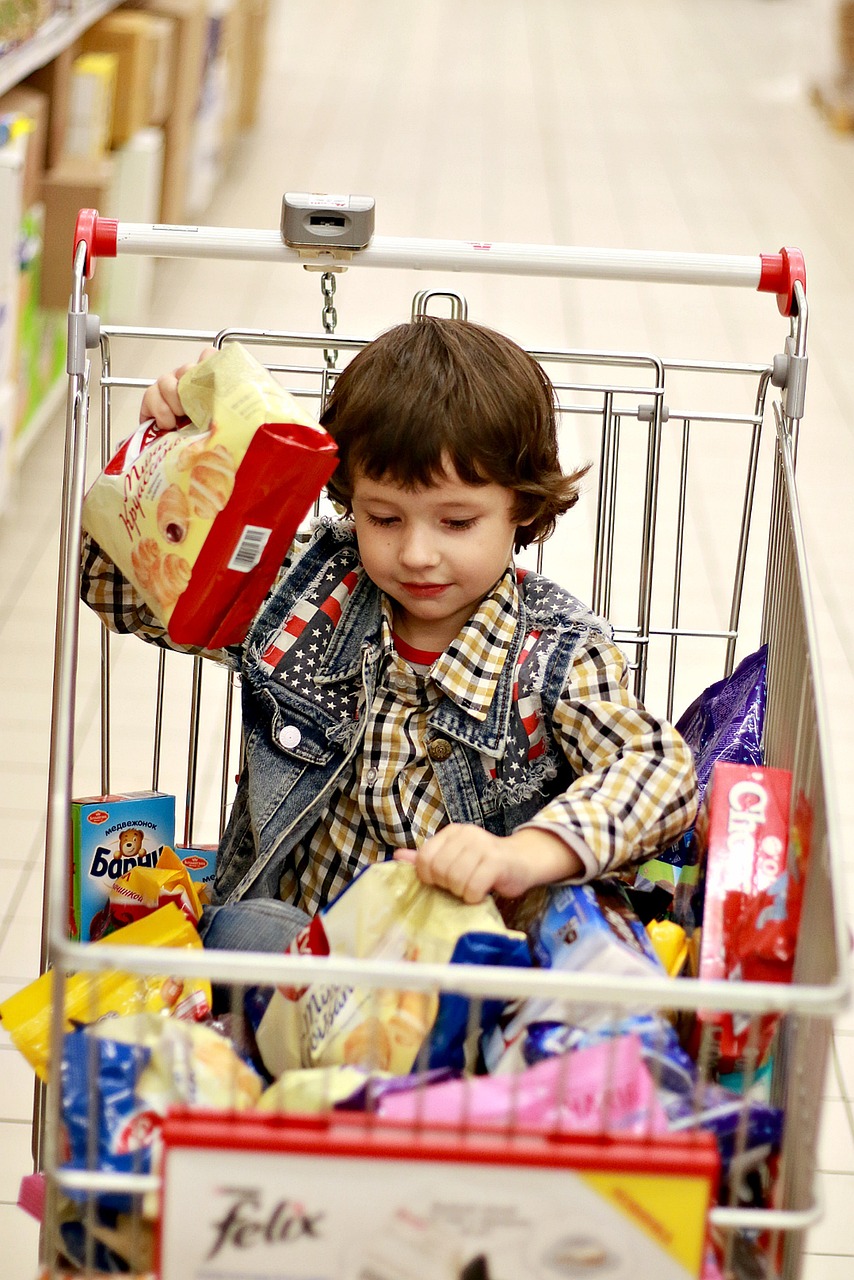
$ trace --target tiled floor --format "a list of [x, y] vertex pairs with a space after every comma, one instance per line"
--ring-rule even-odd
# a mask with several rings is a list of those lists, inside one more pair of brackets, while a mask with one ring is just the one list
[[[754, 254], [797, 244], [807, 256], [811, 309], [809, 386], [799, 461], [800, 487], [828, 712], [829, 769], [836, 786], [848, 896], [854, 892], [854, 793], [848, 783], [854, 761], [854, 611], [851, 606], [852, 366], [850, 346], [854, 269], [849, 213], [854, 195], [854, 137], [834, 133], [816, 114], [807, 95], [824, 43], [818, 19], [832, 7], [803, 0], [617, 0], [596, 4], [583, 0], [424, 0], [415, 7], [388, 0], [276, 0], [258, 128], [240, 143], [205, 220], [218, 225], [276, 227], [283, 190], [367, 192], [376, 198], [379, 234]], [[0, 526], [0, 700], [2, 719], [0, 999], [37, 973], [62, 431], [57, 423], [42, 436], [26, 461], [13, 509]], [[771, 299], [720, 294], [710, 307], [677, 287], [470, 278], [463, 283], [473, 315], [533, 346], [604, 346], [715, 360], [766, 360], [782, 343], [781, 323]], [[175, 262], [159, 265], [150, 323], [318, 328], [321, 299], [315, 277], [260, 265]], [[843, 1280], [854, 1269], [854, 1136], [854, 1016], [838, 1021], [833, 1069], [828, 1075], [819, 1162], [827, 1214], [807, 1239], [806, 1280]], [[0, 1222], [4, 1280], [32, 1280], [35, 1273], [36, 1226], [14, 1207], [20, 1175], [29, 1170], [31, 1075], [2, 1036], [0, 1043]], [[412, 292], [428, 283], [421, 275], [352, 272], [341, 280], [337, 300], [340, 331], [372, 333], [407, 314]]]

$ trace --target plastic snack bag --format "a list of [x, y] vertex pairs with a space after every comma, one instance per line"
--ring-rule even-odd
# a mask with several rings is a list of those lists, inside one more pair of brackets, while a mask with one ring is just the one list
[[629, 1034], [609, 1041], [581, 1047], [568, 1056], [552, 1057], [508, 1076], [482, 1076], [418, 1087], [379, 1098], [378, 1114], [398, 1121], [506, 1126], [509, 1122], [522, 1129], [542, 1129], [576, 1133], [608, 1131], [646, 1135], [667, 1130], [667, 1118], [657, 1098], [654, 1082], [644, 1063], [639, 1039]]
[[93, 919], [91, 931], [92, 940], [107, 936], [119, 928], [151, 914], [169, 902], [175, 903], [193, 926], [199, 922], [202, 912], [202, 902], [199, 892], [181, 858], [169, 847], [165, 845], [154, 867], [136, 866], [111, 884], [107, 902], [101, 912]]
[[[169, 1014], [192, 1021], [209, 1016], [211, 1005], [210, 984], [202, 980], [181, 980], [166, 976], [133, 975], [119, 971], [74, 973], [68, 978], [65, 988], [65, 1029], [141, 1009], [154, 1013]], [[47, 1079], [53, 982], [53, 972], [49, 970], [0, 1005], [0, 1019], [15, 1045], [43, 1080]], [[151, 915], [121, 929], [93, 946], [142, 946], [203, 948], [196, 930], [174, 904], [168, 904]]]
[[[602, 880], [580, 885], [562, 885], [550, 889], [545, 909], [529, 930], [534, 961], [545, 968], [656, 979], [665, 975], [663, 968], [644, 929], [629, 902], [621, 884], [615, 880]], [[483, 1059], [487, 1071], [495, 1074], [516, 1071], [520, 1066], [528, 1027], [535, 1023], [566, 1022], [567, 1004], [544, 996], [509, 1003], [483, 1040]], [[573, 1022], [578, 1026], [597, 1026], [610, 1015], [603, 1005], [577, 1003], [572, 1006]]]
[[[766, 696], [767, 644], [741, 661], [730, 676], [714, 683], [704, 690], [680, 717], [675, 726], [693, 752], [700, 800], [704, 797], [715, 763], [720, 762], [759, 766], [762, 762], [762, 741]], [[634, 887], [641, 889], [659, 886], [674, 896], [678, 921], [688, 927], [695, 925], [690, 899], [696, 889], [698, 876], [693, 830], [688, 830], [674, 844], [638, 866]]]
[[[488, 962], [520, 963], [529, 959], [525, 937], [507, 930], [493, 901], [469, 905], [445, 891], [421, 883], [412, 865], [390, 860], [367, 868], [297, 936], [290, 949], [297, 953], [449, 963], [462, 936], [491, 935], [496, 947], [487, 948]], [[274, 991], [256, 1029], [256, 1039], [265, 1067], [275, 1077], [295, 1068], [350, 1064], [401, 1074], [410, 1071], [438, 1016], [440, 997], [432, 992], [360, 989], [315, 983], [306, 988], [287, 988]], [[458, 1039], [443, 1021], [443, 1042], [455, 1044]], [[430, 1066], [445, 1065], [431, 1059]]]
[[177, 643], [210, 649], [240, 642], [280, 567], [300, 523], [337, 464], [337, 450], [331, 438], [253, 356], [238, 343], [231, 343], [184, 373], [178, 390], [191, 423], [177, 431], [161, 432], [150, 421], [125, 442], [86, 494], [82, 525], [131, 582]]
[[[94, 1154], [97, 1168], [106, 1171], [147, 1173], [159, 1164], [161, 1126], [169, 1108], [177, 1104], [236, 1111], [256, 1106], [263, 1089], [261, 1078], [238, 1057], [228, 1040], [211, 1027], [142, 1014], [108, 1019], [96, 1025], [80, 1028], [65, 1037], [62, 1070], [62, 1112], [72, 1168], [89, 1169]], [[108, 1194], [99, 1198], [101, 1207], [123, 1208], [128, 1197]]]

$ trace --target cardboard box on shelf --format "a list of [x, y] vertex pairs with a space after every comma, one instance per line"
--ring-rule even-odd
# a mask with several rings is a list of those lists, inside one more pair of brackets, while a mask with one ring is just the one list
[[225, 138], [229, 93], [229, 73], [227, 50], [229, 17], [234, 7], [234, 0], [209, 0], [206, 41], [198, 108], [192, 126], [187, 168], [187, 183], [185, 199], [185, 215], [190, 219], [201, 218], [214, 195], [225, 164]]
[[83, 53], [74, 61], [71, 79], [68, 124], [65, 141], [65, 156], [69, 158], [97, 159], [105, 154], [110, 148], [111, 126], [118, 68], [118, 60], [115, 54], [103, 53]]
[[242, 52], [243, 64], [240, 79], [240, 91], [238, 113], [238, 122], [241, 129], [253, 128], [257, 120], [260, 96], [260, 89], [265, 67], [270, 0], [244, 0], [244, 35]]
[[4, 4], [0, 12], [0, 54], [12, 49], [35, 35], [42, 20], [40, 0], [13, 0], [12, 4]]
[[[94, 160], [66, 160], [47, 173], [42, 187], [45, 210], [45, 225], [41, 280], [41, 306], [67, 309], [71, 290], [74, 232], [80, 208], [95, 208], [104, 216], [110, 216], [109, 195], [113, 183], [114, 163], [111, 156]], [[97, 267], [87, 287], [91, 304], [97, 301], [99, 286]]]
[[71, 77], [74, 62], [79, 53], [79, 43], [75, 42], [59, 54], [51, 62], [31, 74], [24, 83], [45, 93], [48, 100], [48, 119], [45, 164], [48, 169], [58, 164], [63, 157], [68, 121]]
[[176, 70], [174, 55], [175, 37], [175, 23], [172, 18], [151, 13], [146, 13], [150, 28], [153, 46], [153, 63], [148, 118], [148, 126], [163, 126], [168, 118], [174, 96], [174, 81]]
[[208, 25], [207, 0], [133, 0], [133, 8], [171, 19], [174, 24], [173, 54], [175, 70], [171, 107], [165, 125], [165, 147], [163, 185], [159, 220], [165, 223], [181, 223], [185, 218], [188, 162], [191, 152], [193, 129], [198, 107]]
[[241, 128], [240, 117], [242, 82], [244, 71], [248, 13], [246, 5], [238, 0], [230, 5], [224, 17], [222, 34], [226, 73], [225, 103], [223, 112], [221, 149], [223, 164], [228, 163], [235, 149]]
[[82, 38], [82, 47], [85, 53], [109, 53], [117, 58], [117, 74], [110, 130], [111, 147], [121, 146], [138, 130], [147, 126], [150, 121], [151, 94], [156, 46], [149, 15], [135, 11], [117, 10], [105, 16], [85, 32]]
[[854, 71], [854, 2], [848, 0], [839, 4], [837, 12], [837, 35], [840, 69], [844, 71]]
[[8, 138], [0, 148], [0, 382], [12, 381], [14, 374], [17, 333], [19, 293], [19, 246], [20, 228], [23, 211], [23, 175], [26, 156], [26, 145], [22, 134]]
[[49, 104], [46, 93], [25, 85], [17, 85], [0, 98], [0, 117], [14, 117], [20, 121], [25, 150], [22, 199], [25, 208], [38, 200], [46, 161]]
[[44, 243], [44, 206], [37, 202], [24, 211], [21, 227], [20, 275], [16, 373], [17, 401], [15, 420], [15, 436], [17, 445], [30, 428], [48, 396], [65, 373], [65, 357], [67, 330], [66, 311], [44, 309], [40, 302], [41, 290], [40, 286]]
[[[154, 127], [138, 131], [125, 145], [113, 151], [114, 179], [109, 198], [110, 215], [120, 221], [157, 223], [159, 216], [164, 150], [163, 130]], [[145, 324], [150, 309], [156, 260], [146, 255], [125, 254], [100, 262], [97, 268], [100, 279], [101, 299], [99, 305], [100, 312], [111, 324]]]

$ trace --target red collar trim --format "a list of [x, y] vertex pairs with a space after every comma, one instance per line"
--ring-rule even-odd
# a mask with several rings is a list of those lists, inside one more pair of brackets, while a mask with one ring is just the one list
[[392, 631], [392, 636], [396, 651], [406, 661], [412, 663], [429, 667], [441, 656], [441, 651], [427, 651], [413, 647], [406, 642], [396, 633]]

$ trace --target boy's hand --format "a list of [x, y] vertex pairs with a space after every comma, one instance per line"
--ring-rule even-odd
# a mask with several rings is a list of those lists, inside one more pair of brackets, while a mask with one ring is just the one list
[[[182, 425], [186, 416], [183, 409], [178, 391], [178, 382], [185, 372], [197, 362], [189, 362], [166, 374], [161, 375], [145, 392], [140, 411], [140, 423], [153, 418], [160, 431], [172, 431]], [[215, 352], [213, 347], [205, 347], [196, 361], [200, 362]]]
[[413, 863], [422, 882], [446, 889], [469, 904], [480, 903], [491, 891], [505, 898], [517, 898], [534, 886], [577, 875], [584, 869], [581, 859], [558, 837], [545, 831], [527, 828], [506, 837], [496, 836], [475, 825], [450, 824], [416, 850], [400, 849], [395, 852], [395, 859]]

